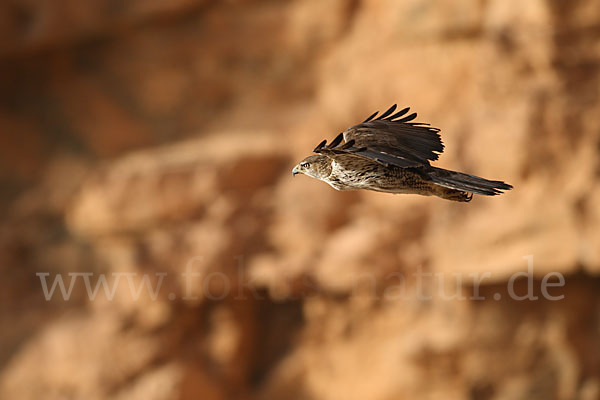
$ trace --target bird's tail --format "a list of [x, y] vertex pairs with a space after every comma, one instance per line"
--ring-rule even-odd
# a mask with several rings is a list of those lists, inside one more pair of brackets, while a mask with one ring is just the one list
[[479, 177], [459, 172], [452, 171], [439, 168], [434, 168], [428, 175], [433, 182], [443, 187], [481, 195], [495, 196], [503, 193], [502, 190], [509, 190], [513, 188], [511, 185], [501, 181], [493, 180], [489, 180]]

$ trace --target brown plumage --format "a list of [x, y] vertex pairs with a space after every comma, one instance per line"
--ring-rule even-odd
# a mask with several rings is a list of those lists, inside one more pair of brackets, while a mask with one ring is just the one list
[[469, 202], [474, 194], [493, 196], [501, 194], [503, 190], [511, 190], [512, 186], [501, 181], [489, 180], [475, 176], [430, 166], [430, 161], [436, 161], [444, 149], [438, 129], [424, 123], [412, 122], [417, 116], [416, 112], [406, 116], [410, 108], [405, 108], [395, 113], [396, 104], [376, 118], [378, 111], [359, 124], [351, 127], [341, 133], [329, 144], [324, 139], [313, 151], [318, 154], [309, 156], [294, 167], [292, 174], [301, 173], [323, 181], [338, 190], [354, 190], [363, 189], [391, 193], [410, 193], [424, 195], [434, 195], [452, 201]]

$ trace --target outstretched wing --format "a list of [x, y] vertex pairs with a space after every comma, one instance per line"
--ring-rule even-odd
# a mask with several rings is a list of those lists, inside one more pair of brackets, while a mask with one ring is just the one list
[[[406, 116], [410, 108], [405, 108], [395, 113], [396, 105], [394, 105], [385, 112], [377, 117], [377, 111], [361, 123], [351, 127], [336, 137], [328, 146], [325, 140], [319, 144], [313, 151], [333, 157], [337, 154], [349, 153], [369, 159], [385, 165], [394, 165], [398, 167], [411, 167], [429, 165], [429, 161], [437, 160], [444, 147], [439, 134], [439, 129], [431, 127], [424, 123], [412, 122], [417, 116], [416, 112]], [[343, 138], [345, 143], [341, 144]]]

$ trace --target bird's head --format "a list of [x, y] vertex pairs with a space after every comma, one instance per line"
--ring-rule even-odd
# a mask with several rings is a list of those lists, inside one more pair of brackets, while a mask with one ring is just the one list
[[323, 179], [329, 176], [331, 172], [331, 160], [325, 156], [319, 155], [314, 155], [306, 158], [299, 163], [293, 168], [292, 172], [293, 176], [299, 173], [304, 174], [317, 179]]

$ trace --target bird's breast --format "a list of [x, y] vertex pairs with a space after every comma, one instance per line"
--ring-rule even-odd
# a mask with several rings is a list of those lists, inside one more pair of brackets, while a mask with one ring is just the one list
[[370, 186], [369, 182], [375, 173], [376, 172], [358, 165], [348, 165], [333, 161], [332, 164], [332, 170], [326, 181], [329, 184], [337, 190], [347, 190], [366, 189]]

